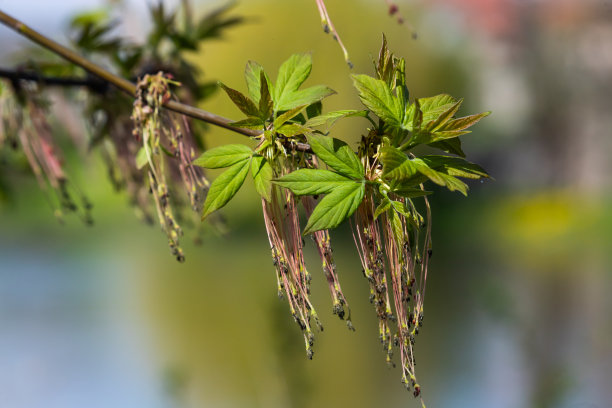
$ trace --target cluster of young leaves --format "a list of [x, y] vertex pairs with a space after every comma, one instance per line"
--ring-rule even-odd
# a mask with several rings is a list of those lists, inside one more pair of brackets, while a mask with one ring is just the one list
[[308, 125], [307, 118], [317, 117], [321, 110], [320, 100], [335, 93], [331, 88], [320, 85], [299, 89], [310, 74], [312, 67], [312, 59], [310, 54], [294, 54], [279, 67], [276, 82], [272, 82], [261, 66], [257, 62], [249, 61], [246, 66], [245, 73], [248, 96], [222, 83], [218, 83], [234, 103], [247, 117], [232, 124], [233, 126], [259, 130], [263, 133], [255, 138], [258, 142], [256, 149], [241, 144], [224, 145], [207, 151], [193, 163], [204, 168], [229, 168], [212, 183], [204, 206], [202, 218], [226, 205], [242, 186], [250, 168], [256, 189], [261, 196], [270, 201], [271, 185], [277, 166], [274, 162], [278, 157], [287, 155], [287, 149], [306, 140], [304, 135], [314, 132]]
[[[469, 132], [468, 128], [490, 113], [488, 112], [457, 118], [455, 116], [463, 100], [444, 94], [410, 101], [405, 76], [405, 60], [394, 56], [387, 47], [385, 38], [378, 60], [375, 64], [376, 77], [365, 75], [352, 75], [353, 82], [367, 111], [349, 110], [332, 112], [316, 117], [305, 124], [311, 127], [324, 124], [332, 125], [339, 118], [351, 116], [366, 116], [374, 125], [363, 139], [358, 156], [344, 142], [327, 136], [309, 135], [308, 140], [313, 151], [331, 170], [300, 169], [275, 181], [298, 195], [315, 195], [328, 193], [317, 206], [308, 222], [305, 232], [334, 228], [355, 212], [364, 196], [364, 187], [370, 184], [380, 200], [379, 214], [392, 208], [397, 212], [408, 214], [404, 204], [390, 199], [389, 194], [409, 199], [428, 194], [421, 186], [426, 180], [466, 195], [469, 187], [457, 177], [476, 179], [490, 176], [481, 167], [464, 159], [465, 155], [461, 148], [460, 136]], [[423, 144], [455, 155], [425, 155], [416, 158], [412, 150]], [[361, 163], [373, 163], [367, 170]]]

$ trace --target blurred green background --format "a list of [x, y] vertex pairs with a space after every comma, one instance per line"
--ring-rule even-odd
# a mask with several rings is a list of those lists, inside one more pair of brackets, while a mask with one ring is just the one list
[[[372, 73], [371, 56], [377, 54], [384, 31], [393, 50], [407, 59], [408, 86], [415, 98], [445, 92], [466, 98], [461, 113], [494, 112], [463, 139], [468, 158], [483, 165], [496, 181], [472, 184], [469, 198], [437, 189], [432, 201], [434, 254], [429, 275], [425, 325], [416, 342], [417, 372], [428, 407], [533, 407], [602, 408], [612, 406], [612, 271], [612, 121], [610, 99], [612, 90], [612, 5], [609, 1], [449, 0], [396, 2], [404, 19], [415, 27], [420, 37], [413, 41], [409, 28], [388, 16], [384, 0], [325, 2], [355, 66], [352, 72]], [[13, 178], [6, 183], [12, 198], [0, 200], [0, 406], [13, 408], [126, 407], [417, 407], [421, 405], [400, 385], [400, 370], [387, 368], [377, 337], [377, 323], [347, 225], [332, 234], [340, 279], [353, 313], [356, 332], [350, 332], [332, 313], [327, 288], [312, 246], [307, 253], [313, 280], [313, 299], [326, 330], [317, 336], [314, 360], [306, 360], [300, 332], [291, 320], [286, 303], [279, 300], [258, 198], [249, 184], [225, 210], [230, 232], [222, 238], [209, 231], [198, 247], [185, 234], [186, 263], [178, 264], [169, 253], [163, 234], [136, 221], [124, 195], [114, 194], [97, 155], [89, 155], [84, 168], [75, 161], [68, 164], [76, 182], [94, 202], [95, 227], [87, 228], [74, 218], [59, 226], [32, 177]], [[203, 53], [192, 57], [208, 79], [220, 79], [233, 88], [245, 89], [242, 74], [246, 61], [255, 59], [271, 73], [293, 52], [312, 52], [314, 63], [310, 84], [324, 83], [339, 92], [324, 103], [324, 110], [360, 108], [338, 45], [322, 32], [314, 0], [243, 0], [234, 9], [250, 21], [228, 32], [224, 39], [206, 44]], [[2, 3], [0, 8], [65, 44], [65, 28], [72, 14], [108, 4], [101, 1], [65, 1], [52, 7], [46, 0]], [[148, 24], [145, 1], [115, 2], [122, 32], [138, 37]], [[3, 28], [0, 32], [2, 67], [15, 62], [11, 53], [28, 43]], [[334, 127], [334, 136], [356, 141], [367, 123], [356, 117]], [[220, 92], [201, 107], [235, 119], [240, 114]], [[205, 137], [209, 146], [246, 141], [243, 137], [213, 127]], [[199, 1], [197, 14], [221, 5], [219, 1]]]

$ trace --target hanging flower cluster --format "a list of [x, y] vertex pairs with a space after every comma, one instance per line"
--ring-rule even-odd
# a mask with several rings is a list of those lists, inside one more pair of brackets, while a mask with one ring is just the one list
[[[206, 168], [229, 168], [212, 183], [204, 205], [203, 218], [222, 207], [237, 193], [250, 171], [262, 200], [264, 219], [276, 272], [279, 295], [287, 299], [291, 314], [303, 333], [308, 357], [312, 358], [314, 337], [311, 321], [322, 329], [318, 316], [309, 298], [311, 278], [304, 261], [302, 236], [312, 235], [321, 259], [324, 273], [332, 295], [332, 311], [352, 327], [348, 305], [341, 289], [333, 260], [328, 231], [349, 218], [364, 275], [370, 286], [369, 298], [375, 309], [379, 322], [379, 336], [390, 364], [395, 350], [399, 350], [403, 382], [417, 398], [422, 392], [415, 373], [414, 342], [423, 321], [425, 288], [431, 249], [431, 213], [424, 184], [429, 181], [466, 195], [468, 186], [457, 177], [472, 179], [489, 177], [481, 167], [465, 160], [459, 137], [489, 112], [457, 118], [456, 114], [462, 102], [446, 94], [410, 100], [405, 77], [405, 60], [392, 55], [385, 40], [375, 66], [376, 76], [352, 75], [353, 81], [366, 110], [344, 110], [321, 114], [321, 100], [335, 92], [323, 85], [299, 89], [310, 73], [312, 64], [310, 55], [294, 55], [281, 65], [274, 84], [258, 64], [249, 61], [245, 73], [248, 95], [221, 84], [230, 98], [247, 117], [233, 125], [262, 131], [254, 149], [241, 145], [228, 145], [209, 150], [193, 163]], [[354, 116], [366, 118], [370, 123], [355, 152], [348, 144], [316, 128], [326, 125], [328, 130], [338, 119]], [[427, 146], [443, 151], [448, 155], [416, 155], [416, 146]], [[297, 208], [301, 202], [309, 221], [302, 228]], [[417, 209], [417, 200], [422, 200], [425, 217]]]

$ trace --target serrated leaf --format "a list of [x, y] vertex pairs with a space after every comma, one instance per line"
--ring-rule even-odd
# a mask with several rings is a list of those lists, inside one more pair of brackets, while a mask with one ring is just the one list
[[261, 81], [260, 83], [261, 74], [263, 71], [263, 67], [258, 63], [253, 61], [249, 61], [246, 65], [245, 70], [245, 78], [250, 98], [254, 101], [255, 104], [259, 104], [261, 92]]
[[459, 118], [454, 119], [444, 124], [440, 129], [442, 131], [462, 131], [472, 126], [491, 113], [490, 111], [486, 112]]
[[441, 127], [444, 125], [455, 115], [463, 101], [463, 99], [459, 99], [457, 102], [452, 105], [446, 110], [440, 114], [437, 118], [429, 122], [425, 121], [428, 124], [424, 127], [431, 132], [441, 130]]
[[274, 183], [290, 190], [296, 195], [314, 195], [331, 193], [337, 188], [348, 185], [357, 183], [355, 180], [334, 172], [328, 170], [316, 169], [299, 169], [276, 180], [273, 180]]
[[362, 117], [367, 117], [367, 110], [341, 110], [339, 111], [329, 112], [323, 115], [313, 117], [306, 122], [306, 126], [313, 127], [322, 125], [326, 125], [328, 129], [332, 127], [335, 122], [340, 119], [347, 117], [353, 117], [357, 116]]
[[392, 192], [397, 195], [401, 196], [405, 198], [414, 198], [429, 195], [433, 193], [430, 191], [420, 190], [422, 189], [414, 187], [420, 183], [412, 184], [414, 183], [400, 183], [392, 188]]
[[387, 197], [385, 197], [377, 207], [375, 210], [374, 217], [375, 220], [382, 214], [389, 210], [391, 207], [391, 200]]
[[248, 117], [248, 118], [238, 121], [230, 123], [230, 125], [235, 127], [242, 128], [259, 130], [263, 130], [265, 124], [263, 120], [261, 118], [257, 117]]
[[292, 137], [298, 135], [302, 135], [309, 134], [313, 130], [309, 128], [296, 123], [291, 123], [287, 124], [283, 124], [280, 128], [276, 129], [277, 133], [281, 134], [287, 137]]
[[404, 232], [400, 218], [397, 212], [391, 210], [390, 214], [390, 218], [392, 230], [395, 242], [399, 245], [403, 244], [404, 240]]
[[251, 99], [240, 92], [225, 85], [221, 81], [217, 82], [230, 98], [235, 105], [245, 114], [248, 116], [259, 116], [259, 109]]
[[263, 69], [260, 73], [260, 86], [259, 111], [259, 115], [263, 120], [267, 120], [271, 116], [273, 112], [273, 107], [272, 92], [271, 85]]
[[455, 154], [462, 157], [466, 156], [462, 149], [460, 139], [457, 137], [434, 142], [429, 144], [429, 146], [439, 149], [446, 152]]
[[309, 105], [322, 100], [326, 97], [335, 94], [335, 91], [326, 86], [321, 85], [318, 85], [301, 90], [291, 91], [286, 92], [280, 101], [275, 101], [275, 111], [281, 111], [288, 110], [301, 105]]
[[299, 114], [307, 105], [302, 105], [295, 107], [285, 112], [280, 115], [275, 119], [273, 124], [275, 129], [280, 127], [288, 121], [290, 120]]
[[267, 160], [262, 156], [257, 155], [252, 157], [251, 170], [254, 181], [255, 189], [262, 197], [268, 201], [271, 199], [271, 188], [273, 176], [273, 169]]
[[402, 108], [398, 100], [391, 92], [388, 85], [382, 80], [376, 79], [366, 75], [352, 75], [354, 85], [358, 91], [362, 103], [389, 125], [396, 126], [401, 126], [403, 115]]
[[337, 226], [356, 211], [363, 199], [365, 191], [365, 181], [348, 183], [335, 189], [324, 197], [315, 208], [310, 217], [304, 230], [304, 234], [311, 233], [320, 230], [335, 228]]
[[252, 150], [247, 146], [240, 144], [230, 144], [217, 147], [206, 151], [200, 157], [193, 161], [193, 164], [205, 168], [220, 168], [232, 166], [234, 164], [247, 159], [253, 154]]
[[418, 101], [420, 105], [420, 108], [423, 113], [423, 122], [426, 123], [436, 119], [437, 117], [446, 111], [458, 101], [450, 95], [446, 94], [441, 94], [431, 97], [419, 98]]
[[457, 157], [436, 155], [428, 155], [421, 158], [429, 167], [452, 176], [476, 179], [483, 178], [488, 178], [490, 177], [486, 171], [480, 166], [476, 164]]
[[387, 179], [396, 180], [402, 180], [407, 179], [417, 174], [418, 170], [417, 165], [400, 150], [391, 146], [384, 146], [380, 151], [380, 160], [383, 165], [383, 177]]
[[312, 67], [312, 58], [310, 54], [294, 54], [280, 66], [275, 86], [273, 97], [275, 104], [275, 110], [288, 110], [284, 106], [290, 101], [289, 94], [297, 90], [301, 84], [305, 81], [310, 74]]
[[331, 168], [342, 174], [354, 179], [362, 179], [365, 171], [361, 162], [357, 156], [347, 144], [341, 140], [325, 136], [311, 134], [306, 137], [313, 151], [318, 157], [321, 160]]
[[249, 164], [250, 160], [248, 158], [236, 163], [215, 179], [211, 185], [206, 198], [203, 209], [202, 220], [215, 211], [226, 205], [234, 196], [238, 191], [244, 182], [249, 170]]
[[138, 151], [135, 158], [136, 166], [139, 170], [146, 166], [148, 163], [148, 159], [145, 148], [141, 147]]

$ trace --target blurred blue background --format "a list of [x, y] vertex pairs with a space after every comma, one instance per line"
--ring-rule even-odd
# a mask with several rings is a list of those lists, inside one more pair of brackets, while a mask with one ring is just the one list
[[[417, 372], [428, 407], [519, 407], [604, 408], [612, 406], [612, 159], [612, 46], [612, 2], [605, 0], [448, 0], [396, 2], [404, 19], [415, 27], [420, 37], [413, 41], [408, 24], [398, 25], [382, 0], [327, 1], [329, 12], [355, 64], [354, 73], [372, 73], [371, 56], [377, 54], [384, 31], [393, 50], [407, 59], [408, 86], [415, 98], [443, 92], [465, 97], [463, 115], [488, 110], [494, 112], [465, 137], [465, 153], [495, 176], [495, 182], [472, 183], [469, 198], [437, 189], [432, 199], [434, 252], [429, 276], [425, 326], [416, 341]], [[77, 182], [93, 200], [96, 225], [89, 229], [74, 218], [59, 226], [32, 177], [10, 179], [11, 199], [0, 200], [0, 407], [16, 408], [129, 407], [417, 407], [421, 404], [401, 387], [399, 369], [388, 369], [377, 338], [377, 324], [347, 226], [332, 233], [340, 280], [352, 309], [356, 332], [350, 332], [331, 313], [331, 301], [313, 247], [307, 253], [313, 280], [313, 298], [326, 330], [317, 336], [314, 361], [306, 359], [300, 334], [289, 316], [287, 305], [276, 298], [276, 284], [258, 199], [250, 185], [224, 210], [229, 222], [228, 236], [207, 235], [199, 247], [185, 240], [186, 263], [175, 262], [158, 227], [146, 227], [133, 216], [124, 195], [114, 193], [96, 154], [85, 157], [86, 168], [70, 161]], [[220, 79], [234, 88], [245, 89], [242, 74], [246, 60], [254, 59], [272, 72], [292, 53], [312, 51], [314, 63], [310, 84], [324, 83], [339, 92], [324, 104], [324, 110], [361, 107], [339, 48], [321, 29], [315, 1], [250, 0], [237, 3], [235, 13], [250, 17], [249, 22], [229, 31], [223, 40], [208, 43], [193, 59], [209, 79]], [[51, 7], [46, 0], [1, 1], [0, 8], [65, 44], [66, 28], [72, 14], [113, 4], [123, 32], [139, 39], [148, 25], [146, 1], [61, 1]], [[27, 42], [2, 27], [0, 31], [0, 63], [4, 67], [12, 65]], [[334, 128], [334, 136], [357, 141], [365, 123], [350, 118]], [[240, 113], [218, 92], [203, 108], [234, 119]], [[245, 141], [242, 137], [214, 127], [206, 136], [208, 146]], [[222, 4], [216, 1], [196, 1], [198, 15]]]

